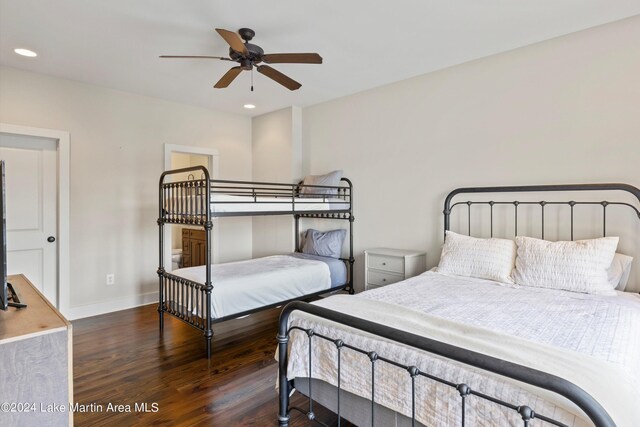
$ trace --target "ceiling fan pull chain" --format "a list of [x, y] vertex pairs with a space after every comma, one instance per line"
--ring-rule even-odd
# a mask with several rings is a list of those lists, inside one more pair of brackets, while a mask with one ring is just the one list
[[255, 91], [254, 90], [253, 83], [253, 66], [251, 69], [251, 92]]

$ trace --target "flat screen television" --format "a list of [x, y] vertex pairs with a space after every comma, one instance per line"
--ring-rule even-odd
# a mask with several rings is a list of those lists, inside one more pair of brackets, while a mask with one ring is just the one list
[[27, 307], [19, 299], [18, 295], [13, 288], [7, 281], [7, 253], [6, 210], [6, 190], [5, 167], [5, 162], [0, 159], [0, 211], [2, 215], [0, 235], [0, 249], [2, 253], [0, 257], [0, 279], [2, 283], [0, 287], [0, 309], [7, 310], [9, 306], [20, 308]]

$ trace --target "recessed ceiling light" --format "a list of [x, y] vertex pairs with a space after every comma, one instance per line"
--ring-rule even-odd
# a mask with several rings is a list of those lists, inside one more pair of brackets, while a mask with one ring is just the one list
[[247, 109], [253, 109], [257, 107], [253, 104], [244, 104], [244, 108]]
[[36, 57], [37, 55], [37, 53], [33, 51], [26, 49], [21, 48], [17, 48], [13, 51], [17, 54], [27, 57]]

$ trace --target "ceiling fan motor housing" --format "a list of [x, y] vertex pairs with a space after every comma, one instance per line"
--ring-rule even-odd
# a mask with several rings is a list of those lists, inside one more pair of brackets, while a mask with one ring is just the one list
[[237, 31], [241, 38], [245, 41], [244, 45], [247, 51], [247, 55], [230, 48], [229, 53], [230, 57], [235, 61], [240, 63], [243, 69], [248, 70], [252, 69], [252, 66], [261, 62], [265, 51], [259, 46], [249, 43], [250, 40], [255, 36], [255, 32], [251, 29], [247, 28], [241, 28]]
[[256, 45], [249, 43], [244, 43], [248, 53], [245, 55], [230, 48], [229, 49], [229, 55], [232, 60], [237, 61], [243, 59], [250, 59], [253, 63], [257, 63], [262, 62], [262, 57], [264, 54], [264, 50], [260, 47]]

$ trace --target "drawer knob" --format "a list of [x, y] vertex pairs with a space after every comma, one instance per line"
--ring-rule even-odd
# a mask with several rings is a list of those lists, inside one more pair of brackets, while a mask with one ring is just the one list
[[382, 265], [385, 266], [386, 266], [386, 262], [383, 262]]
[[385, 278], [383, 278], [383, 282], [386, 282], [388, 280]]

